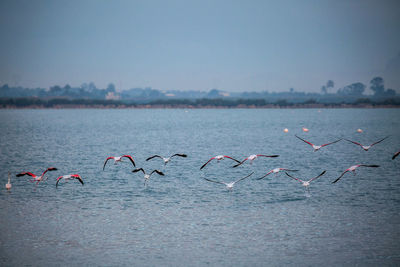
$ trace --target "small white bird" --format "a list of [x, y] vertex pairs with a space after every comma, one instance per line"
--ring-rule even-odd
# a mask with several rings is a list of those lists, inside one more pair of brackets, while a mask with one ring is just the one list
[[10, 190], [12, 187], [10, 180], [11, 180], [10, 173], [9, 171], [8, 173], [8, 182], [5, 186], [7, 190]]
[[200, 167], [200, 170], [205, 167], [208, 163], [214, 159], [215, 159], [219, 162], [220, 160], [224, 160], [224, 158], [228, 158], [237, 162], [238, 163], [239, 163], [241, 162], [231, 157], [224, 155], [218, 155], [216, 156], [215, 156], [210, 159], [204, 164]]
[[132, 157], [133, 156], [127, 155], [122, 155], [124, 156], [116, 157], [111, 157], [113, 156], [108, 157], [104, 163], [103, 168], [103, 172], [104, 170], [104, 169], [108, 161], [108, 160], [112, 159], [114, 160], [114, 164], [117, 164], [117, 162], [122, 162], [122, 158], [126, 157], [127, 158], [130, 160], [134, 167], [135, 167], [135, 163]]
[[365, 146], [357, 142], [346, 139], [345, 140], [352, 143], [360, 146], [366, 151], [367, 151], [373, 146], [376, 144], [377, 144], [388, 138], [390, 136], [386, 136], [386, 137], [368, 146]]
[[254, 172], [253, 172], [248, 175], [233, 182], [228, 182], [230, 183], [225, 182], [221, 182], [213, 180], [206, 178], [202, 178], [210, 182], [221, 184], [226, 186], [227, 190], [232, 190], [234, 185], [238, 182], [243, 180], [251, 176]]
[[294, 170], [283, 168], [276, 168], [274, 169], [273, 169], [267, 173], [263, 176], [259, 178], [255, 179], [258, 180], [260, 180], [264, 178], [270, 174], [272, 173], [276, 174], [281, 171], [297, 171], [299, 170]]
[[329, 143], [318, 146], [313, 144], [312, 143], [305, 140], [296, 135], [295, 135], [297, 138], [312, 146], [312, 147], [314, 150], [314, 152], [319, 150], [321, 148], [328, 145], [333, 144], [342, 140], [342, 139], [337, 140]]
[[288, 176], [293, 179], [299, 181], [307, 190], [309, 193], [309, 187], [311, 182], [315, 180], [326, 173], [326, 170], [324, 170], [321, 174], [307, 181], [302, 180], [298, 178], [296, 178], [290, 175], [286, 172], [285, 172], [287, 176]]
[[353, 172], [354, 176], [356, 174], [355, 171], [358, 167], [372, 167], [376, 168], [377, 167], [381, 167], [378, 165], [373, 165], [357, 164], [359, 165], [354, 165], [345, 170], [336, 180], [331, 183], [335, 183], [337, 182], [342, 178], [344, 174], [350, 171]]
[[250, 160], [250, 164], [252, 164], [252, 163], [256, 158], [261, 157], [268, 157], [270, 158], [279, 157], [279, 155], [264, 155], [258, 154], [254, 154], [252, 155], [251, 155], [244, 159], [244, 160], [233, 166], [233, 168], [237, 167], [244, 163], [245, 161]]
[[148, 161], [152, 159], [157, 157], [162, 159], [164, 161], [164, 165], [165, 165], [170, 161], [172, 157], [176, 156], [183, 157], [187, 157], [187, 155], [185, 154], [175, 154], [169, 157], [164, 158], [164, 157], [158, 155], [154, 155], [146, 159], [146, 161]]
[[[57, 168], [52, 167], [48, 168], [43, 172], [41, 176], [38, 176], [30, 172], [23, 172], [16, 175], [16, 177], [20, 177], [26, 175], [32, 176], [33, 180], [30, 180], [30, 182], [35, 182], [36, 180], [36, 185], [41, 181], [45, 180], [44, 179], [44, 175], [45, 175], [47, 171], [53, 171], [57, 170]], [[47, 178], [46, 179], [47, 181]]]
[[71, 175], [67, 175], [61, 176], [57, 178], [56, 187], [58, 187], [58, 183], [63, 179], [68, 182], [68, 180], [76, 179], [77, 180], [83, 185], [84, 185], [84, 183], [80, 175], [76, 174], [69, 174]]
[[151, 176], [154, 172], [158, 174], [159, 175], [164, 176], [164, 173], [158, 170], [153, 170], [150, 174], [146, 174], [146, 173], [143, 168], [139, 168], [139, 169], [132, 170], [132, 172], [136, 173], [134, 172], [142, 171], [144, 175], [144, 185], [146, 186], [147, 183]]

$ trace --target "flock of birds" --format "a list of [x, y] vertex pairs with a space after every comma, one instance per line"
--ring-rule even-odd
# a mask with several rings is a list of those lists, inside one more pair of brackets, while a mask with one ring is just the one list
[[[146, 186], [150, 178], [154, 174], [165, 176], [162, 171], [155, 169], [150, 172], [146, 172], [143, 168], [137, 168], [134, 160], [131, 155], [124, 155], [120, 156], [111, 156], [106, 158], [103, 167], [103, 172], [107, 164], [110, 160], [113, 160], [115, 164], [122, 162], [124, 158], [128, 159], [135, 168], [132, 172], [134, 173], [142, 171], [144, 177], [144, 186]], [[240, 161], [232, 157], [225, 155], [219, 155], [212, 157], [199, 168], [201, 170], [214, 160], [218, 162], [225, 159], [229, 159], [237, 163], [231, 167], [235, 168], [243, 164], [247, 161], [251, 164], [256, 159], [260, 157], [269, 158], [279, 157], [279, 155], [271, 155], [253, 154]], [[261, 180], [271, 174], [276, 174], [282, 171], [284, 171], [287, 176], [301, 183], [305, 188], [308, 191], [311, 182], [326, 174], [326, 169], [317, 176], [307, 180], [305, 180], [295, 177], [287, 172], [295, 172], [299, 170], [283, 168], [274, 168], [261, 177], [255, 180]], [[51, 171], [57, 171], [56, 167], [49, 167], [40, 175], [36, 175], [31, 172], [23, 172], [16, 174], [16, 177], [28, 176], [31, 178], [29, 182], [36, 182], [36, 186], [42, 181], [46, 181], [45, 174]], [[56, 187], [58, 187], [60, 181], [68, 182], [70, 180], [76, 180], [84, 186], [84, 182], [82, 178], [79, 174], [69, 174], [67, 175], [59, 176], [56, 181]], [[228, 190], [232, 190], [235, 184], [253, 175], [254, 171], [246, 176], [232, 182], [223, 182], [207, 178], [203, 178], [205, 181], [225, 185]], [[351, 172], [355, 175], [356, 168], [363, 167], [376, 168], [380, 165], [355, 164], [347, 169], [335, 180], [331, 183], [337, 183], [346, 173]], [[157, 158], [162, 159], [165, 166], [174, 157], [179, 157], [186, 158], [187, 154], [172, 154], [170, 157], [163, 157], [159, 155], [153, 155], [145, 160], [148, 161]], [[316, 145], [296, 135], [295, 137], [309, 145], [313, 148], [315, 152], [326, 146], [336, 143], [343, 139], [339, 139], [322, 145]], [[345, 139], [344, 140], [359, 146], [364, 150], [367, 151], [373, 146], [383, 141], [388, 138], [388, 136], [375, 142], [370, 145], [363, 145], [357, 142], [351, 140]], [[10, 172], [8, 174], [8, 182], [5, 189], [10, 190], [12, 186]], [[392, 161], [400, 154], [400, 150], [392, 156]], [[308, 129], [303, 128], [306, 133]]]

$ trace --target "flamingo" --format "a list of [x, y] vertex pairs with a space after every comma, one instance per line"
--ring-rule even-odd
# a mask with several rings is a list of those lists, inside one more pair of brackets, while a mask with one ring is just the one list
[[357, 142], [346, 139], [345, 140], [352, 143], [360, 146], [366, 151], [367, 151], [373, 146], [376, 144], [380, 143], [381, 142], [390, 136], [386, 136], [386, 137], [376, 142], [371, 144], [372, 145], [366, 146], [365, 146]]
[[111, 157], [113, 156], [108, 157], [104, 163], [103, 168], [103, 172], [104, 170], [106, 165], [108, 161], [108, 160], [112, 159], [114, 160], [114, 164], [116, 164], [118, 162], [122, 162], [122, 158], [126, 157], [127, 158], [131, 161], [134, 167], [135, 167], [135, 163], [132, 157], [133, 156], [127, 155], [122, 155], [124, 156], [116, 157]]
[[164, 161], [164, 165], [165, 165], [170, 161], [172, 157], [176, 156], [183, 157], [187, 157], [187, 155], [185, 154], [175, 154], [169, 157], [165, 158], [161, 156], [157, 155], [152, 156], [146, 159], [146, 161], [148, 161], [152, 159], [157, 157], [162, 159]]
[[237, 167], [244, 163], [245, 161], [250, 160], [250, 164], [252, 164], [252, 163], [256, 158], [261, 157], [267, 157], [271, 158], [275, 157], [279, 157], [279, 155], [265, 155], [257, 154], [259, 155], [254, 154], [252, 155], [251, 155], [244, 159], [244, 160], [233, 166], [233, 168]]
[[254, 172], [253, 172], [248, 175], [233, 182], [225, 183], [227, 182], [221, 182], [213, 180], [206, 178], [202, 178], [210, 182], [221, 184], [225, 185], [227, 189], [228, 190], [232, 190], [234, 185], [238, 182], [243, 180], [251, 176]]
[[312, 146], [312, 147], [314, 150], [314, 152], [317, 151], [323, 147], [340, 141], [343, 139], [339, 139], [335, 141], [325, 144], [319, 146], [312, 144], [312, 143], [305, 140], [296, 135], [295, 135], [297, 138]]
[[[30, 172], [23, 172], [16, 175], [16, 177], [20, 177], [26, 175], [32, 176], [33, 180], [29, 180], [32, 182], [35, 182], [36, 180], [36, 185], [41, 181], [43, 181], [44, 175], [45, 175], [47, 171], [53, 171], [57, 170], [57, 168], [52, 167], [48, 168], [43, 172], [41, 176], [38, 176]], [[46, 179], [47, 181], [47, 178]]]
[[354, 165], [345, 170], [336, 180], [331, 183], [335, 183], [337, 182], [342, 178], [344, 174], [350, 171], [352, 171], [354, 175], [356, 174], [355, 171], [358, 167], [372, 167], [376, 168], [377, 167], [381, 167], [378, 165], [373, 165], [357, 164], [359, 165]]
[[276, 174], [281, 171], [297, 171], [299, 170], [294, 170], [283, 168], [276, 168], [274, 169], [273, 169], [267, 173], [263, 176], [259, 178], [255, 179], [258, 180], [260, 180], [264, 178], [270, 174], [272, 173]]
[[215, 156], [210, 159], [204, 164], [200, 167], [200, 170], [205, 167], [208, 163], [214, 159], [217, 159], [219, 163], [220, 160], [224, 160], [224, 158], [228, 158], [237, 162], [238, 163], [239, 163], [241, 162], [231, 157], [224, 155], [218, 155], [216, 156]]
[[154, 172], [158, 174], [159, 175], [164, 176], [164, 173], [158, 170], [153, 170], [150, 174], [146, 174], [146, 173], [143, 168], [138, 168], [140, 169], [136, 169], [132, 170], [132, 172], [136, 173], [134, 172], [142, 171], [144, 175], [144, 184], [146, 187], [147, 182], [150, 178], [151, 176]]
[[393, 155], [392, 160], [394, 160], [400, 153], [400, 151], [397, 152]]
[[309, 186], [312, 181], [315, 180], [320, 177], [326, 173], [326, 171], [325, 169], [322, 173], [315, 177], [307, 181], [302, 180], [298, 178], [296, 178], [292, 176], [286, 172], [285, 172], [287, 176], [288, 176], [293, 179], [299, 181], [307, 190], [309, 193]]
[[78, 180], [83, 186], [84, 184], [84, 183], [80, 175], [78, 174], [69, 174], [71, 175], [67, 175], [61, 176], [57, 178], [56, 187], [58, 187], [58, 184], [60, 180], [64, 179], [66, 181], [74, 179]]
[[7, 190], [10, 190], [12, 187], [10, 180], [11, 180], [10, 173], [9, 171], [8, 173], [8, 182], [5, 186]]

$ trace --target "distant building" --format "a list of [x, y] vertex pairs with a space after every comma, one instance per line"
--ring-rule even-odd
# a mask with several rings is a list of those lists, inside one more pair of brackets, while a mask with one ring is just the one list
[[114, 92], [108, 92], [108, 93], [105, 97], [106, 100], [120, 100], [120, 95], [114, 94]]

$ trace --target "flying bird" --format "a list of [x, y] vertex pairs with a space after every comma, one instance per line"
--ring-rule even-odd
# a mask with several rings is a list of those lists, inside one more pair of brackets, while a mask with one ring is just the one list
[[200, 170], [204, 168], [208, 163], [214, 159], [217, 159], [218, 163], [220, 160], [224, 160], [224, 158], [228, 158], [237, 162], [238, 163], [239, 163], [241, 162], [231, 157], [224, 155], [218, 155], [214, 157], [213, 157], [210, 159], [204, 164], [200, 167]]
[[12, 187], [11, 183], [10, 179], [11, 181], [10, 172], [8, 172], [8, 182], [5, 186], [7, 190], [10, 190]]
[[355, 171], [358, 167], [372, 167], [376, 168], [377, 167], [381, 167], [378, 165], [373, 165], [357, 164], [359, 165], [354, 165], [345, 170], [336, 180], [331, 183], [335, 183], [339, 181], [344, 175], [345, 174], [350, 171], [353, 172], [354, 176], [356, 174]]
[[400, 153], [400, 151], [397, 152], [393, 155], [392, 160], [394, 160]]
[[[44, 180], [44, 175], [49, 171], [56, 171], [57, 169], [58, 168], [51, 167], [49, 168], [48, 168], [41, 174], [43, 175], [38, 176], [30, 172], [23, 172], [16, 175], [16, 177], [20, 177], [26, 175], [31, 176], [32, 178], [31, 182], [35, 182], [35, 180], [37, 185], [39, 182]], [[46, 179], [47, 181], [47, 178]]]
[[279, 157], [279, 155], [265, 155], [257, 154], [259, 155], [254, 154], [252, 155], [251, 155], [244, 159], [244, 160], [233, 166], [233, 168], [237, 167], [244, 163], [245, 161], [250, 160], [250, 164], [252, 164], [252, 163], [256, 158], [261, 157], [268, 157], [270, 158]]
[[131, 171], [134, 172], [134, 173], [140, 171], [142, 171], [144, 175], [144, 184], [145, 186], [153, 173], [157, 173], [159, 175], [164, 176], [164, 173], [158, 170], [153, 170], [150, 174], [146, 174], [146, 173], [143, 168], [138, 168], [140, 169], [135, 169]]
[[285, 172], [287, 176], [288, 176], [293, 179], [299, 181], [307, 190], [309, 193], [309, 187], [310, 183], [320, 177], [326, 173], [326, 171], [325, 169], [322, 173], [315, 177], [307, 181], [299, 179], [300, 178], [296, 178], [292, 176], [286, 172]]
[[248, 175], [233, 182], [225, 183], [227, 182], [221, 182], [213, 180], [206, 178], [202, 178], [210, 182], [216, 183], [220, 184], [225, 185], [228, 190], [232, 190], [234, 185], [238, 182], [243, 180], [251, 176], [254, 172], [253, 172]]
[[325, 146], [332, 144], [333, 144], [340, 141], [341, 140], [343, 139], [339, 139], [335, 141], [328, 143], [318, 146], [313, 144], [312, 143], [305, 140], [296, 135], [295, 135], [297, 138], [310, 145], [311, 145], [314, 150], [314, 152], [320, 149]]
[[104, 163], [103, 168], [103, 172], [104, 170], [106, 165], [109, 160], [112, 159], [114, 160], [114, 164], [117, 164], [117, 162], [122, 162], [122, 159], [125, 157], [129, 159], [135, 168], [135, 163], [132, 157], [133, 156], [127, 155], [122, 155], [124, 156], [116, 157], [111, 157], [113, 156], [108, 157]]
[[272, 173], [276, 174], [281, 171], [297, 171], [299, 170], [294, 170], [283, 168], [276, 168], [274, 169], [273, 169], [267, 173], [263, 176], [259, 178], [255, 179], [258, 180], [260, 180], [264, 178], [270, 174]]
[[187, 157], [187, 155], [185, 154], [175, 154], [171, 156], [166, 158], [163, 157], [158, 155], [154, 155], [146, 159], [146, 161], [148, 161], [154, 158], [160, 158], [164, 161], [164, 165], [165, 165], [170, 161], [172, 157], [176, 156], [183, 157]]
[[67, 175], [61, 176], [57, 178], [56, 187], [58, 187], [58, 183], [63, 179], [68, 182], [68, 180], [72, 180], [75, 179], [79, 181], [83, 186], [84, 184], [84, 183], [80, 175], [76, 174], [69, 174], [71, 175]]
[[357, 142], [346, 139], [345, 140], [352, 143], [360, 146], [366, 151], [367, 151], [373, 146], [376, 144], [377, 144], [381, 142], [390, 136], [386, 136], [386, 137], [368, 146], [365, 146]]

